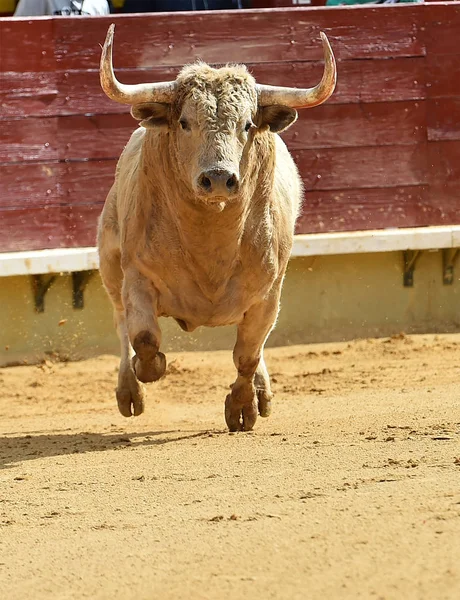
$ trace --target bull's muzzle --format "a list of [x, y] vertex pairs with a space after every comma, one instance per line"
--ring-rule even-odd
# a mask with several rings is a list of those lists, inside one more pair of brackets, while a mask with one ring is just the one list
[[238, 178], [236, 174], [228, 170], [222, 169], [210, 169], [212, 170], [203, 171], [199, 176], [197, 180], [197, 188], [200, 195], [208, 197], [221, 197], [228, 198], [233, 196], [238, 193], [239, 183]]

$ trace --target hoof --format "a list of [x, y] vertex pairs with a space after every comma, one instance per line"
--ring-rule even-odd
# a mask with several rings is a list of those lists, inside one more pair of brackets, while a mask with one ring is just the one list
[[257, 390], [258, 406], [258, 412], [261, 417], [266, 418], [270, 416], [272, 409], [272, 405], [271, 401], [273, 397], [272, 393], [269, 395], [263, 390]]
[[230, 432], [243, 431], [251, 431], [256, 423], [257, 417], [257, 408], [254, 402], [246, 404], [242, 406], [235, 401], [231, 394], [226, 396], [225, 405], [225, 420]]
[[119, 411], [124, 417], [139, 416], [144, 412], [144, 392], [143, 388], [136, 379], [133, 373], [130, 374], [119, 386], [116, 391], [116, 395]]
[[226, 423], [230, 432], [242, 431], [241, 414], [241, 407], [235, 407], [233, 402], [231, 394], [226, 396], [225, 405], [225, 417]]
[[137, 354], [132, 358], [132, 363], [134, 371], [138, 380], [144, 383], [148, 383], [158, 381], [164, 374], [166, 370], [166, 358], [164, 354], [158, 351], [157, 354], [148, 362], [141, 360]]

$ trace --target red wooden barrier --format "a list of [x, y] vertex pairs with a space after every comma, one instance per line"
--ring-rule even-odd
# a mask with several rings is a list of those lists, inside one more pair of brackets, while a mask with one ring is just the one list
[[106, 18], [0, 19], [0, 103], [0, 251], [94, 245], [97, 218], [112, 180], [117, 157], [136, 125], [125, 107], [109, 101], [101, 91], [98, 78], [99, 46], [111, 21], [116, 21], [115, 67], [122, 82], [173, 79], [181, 65], [199, 57], [215, 64], [228, 61], [245, 62], [260, 82], [287, 85], [314, 85], [323, 71], [319, 30], [326, 31], [338, 60], [338, 89], [326, 105], [301, 112], [300, 120], [284, 136], [298, 163], [306, 186], [306, 198], [298, 232], [334, 231], [460, 223], [460, 92], [458, 35], [460, 31], [460, 3], [341, 8], [289, 9], [113, 16]]

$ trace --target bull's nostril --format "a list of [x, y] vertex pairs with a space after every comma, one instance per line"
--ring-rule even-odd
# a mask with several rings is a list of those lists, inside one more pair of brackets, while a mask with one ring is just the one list
[[200, 183], [201, 187], [202, 187], [207, 190], [209, 190], [211, 187], [211, 181], [208, 177], [203, 175], [201, 178]]
[[227, 179], [226, 183], [226, 187], [230, 190], [231, 190], [235, 187], [237, 182], [236, 177], [237, 176], [233, 175], [231, 177]]

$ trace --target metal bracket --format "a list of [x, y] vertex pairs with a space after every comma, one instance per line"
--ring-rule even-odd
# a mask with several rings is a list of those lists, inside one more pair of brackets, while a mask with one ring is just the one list
[[454, 267], [456, 261], [460, 255], [460, 248], [448, 248], [442, 250], [443, 272], [443, 281], [444, 285], [452, 285], [454, 281]]
[[45, 296], [48, 290], [57, 277], [55, 274], [46, 276], [40, 274], [36, 274], [31, 276], [32, 287], [34, 298], [35, 311], [38, 313], [44, 312], [44, 302]]
[[404, 262], [404, 270], [403, 283], [405, 287], [413, 287], [413, 276], [415, 268], [416, 263], [421, 253], [420, 250], [407, 250], [403, 252]]
[[87, 285], [89, 281], [92, 277], [96, 271], [86, 271], [72, 272], [72, 302], [73, 308], [78, 309], [82, 309], [84, 306], [84, 292]]

